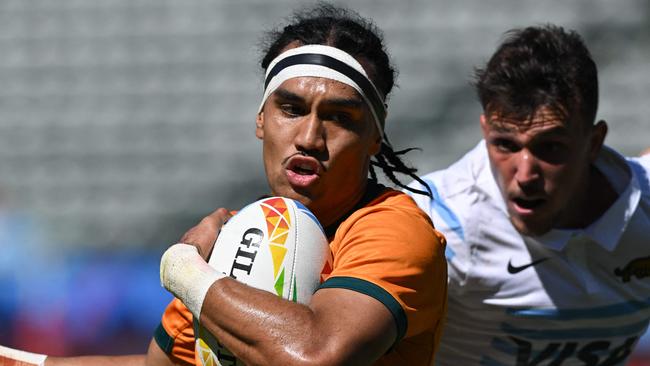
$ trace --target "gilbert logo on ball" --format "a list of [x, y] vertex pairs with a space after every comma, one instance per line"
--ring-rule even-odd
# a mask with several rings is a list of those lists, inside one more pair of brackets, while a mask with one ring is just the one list
[[[328, 272], [331, 267], [331, 254], [326, 236], [316, 217], [302, 203], [283, 197], [272, 197], [257, 201], [245, 207], [228, 221], [223, 227], [218, 237], [209, 262], [214, 268], [245, 284], [270, 292], [287, 300], [302, 303], [307, 303], [320, 283], [321, 273]], [[197, 357], [203, 366], [221, 366], [240, 365], [242, 364], [206, 330], [194, 319]]]

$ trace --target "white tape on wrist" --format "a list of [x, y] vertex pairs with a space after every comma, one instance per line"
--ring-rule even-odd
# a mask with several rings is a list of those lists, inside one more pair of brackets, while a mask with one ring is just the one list
[[0, 346], [0, 365], [12, 365], [18, 363], [9, 363], [9, 361], [18, 361], [25, 365], [44, 366], [47, 355], [38, 354], [14, 349], [8, 347]]
[[213, 283], [218, 280], [227, 276], [213, 268], [200, 256], [196, 247], [192, 245], [182, 243], [178, 243], [168, 248], [161, 258], [160, 273], [162, 287], [164, 287], [182, 301], [195, 317], [199, 319], [202, 306], [208, 290]]

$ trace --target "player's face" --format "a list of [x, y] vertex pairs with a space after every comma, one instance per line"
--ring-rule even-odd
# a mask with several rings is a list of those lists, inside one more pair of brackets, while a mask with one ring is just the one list
[[363, 194], [366, 186], [370, 157], [378, 152], [380, 147], [380, 137], [364, 101], [355, 89], [345, 84], [327, 78], [309, 77], [298, 77], [287, 80], [270, 95], [257, 119], [256, 135], [263, 141], [263, 155], [267, 178], [273, 194], [299, 200], [315, 213], [323, 225], [328, 225], [356, 204]]
[[481, 117], [481, 124], [493, 172], [506, 203], [511, 222], [519, 232], [529, 235], [540, 235], [555, 227], [563, 228], [573, 227], [581, 221], [579, 216], [584, 206], [584, 198], [587, 187], [591, 162], [595, 159], [604, 138], [599, 129], [588, 130], [579, 122], [568, 122], [548, 108], [542, 108], [528, 121], [519, 121], [505, 117], [495, 113]]

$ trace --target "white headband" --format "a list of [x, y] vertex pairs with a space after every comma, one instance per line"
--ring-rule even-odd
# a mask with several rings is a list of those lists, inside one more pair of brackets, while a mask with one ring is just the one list
[[388, 144], [388, 142], [384, 137], [384, 122], [386, 115], [386, 108], [383, 97], [367, 75], [360, 63], [349, 54], [337, 48], [323, 45], [306, 45], [285, 51], [275, 58], [269, 65], [266, 72], [264, 94], [258, 112], [261, 112], [268, 97], [285, 81], [292, 78], [305, 76], [326, 78], [338, 81], [354, 88], [362, 97], [368, 106], [373, 116], [374, 121], [383, 141]]

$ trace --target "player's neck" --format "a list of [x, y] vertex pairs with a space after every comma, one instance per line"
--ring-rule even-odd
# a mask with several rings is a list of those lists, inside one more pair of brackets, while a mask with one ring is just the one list
[[320, 222], [324, 227], [328, 227], [340, 221], [348, 216], [351, 210], [361, 201], [365, 194], [367, 187], [367, 182], [362, 183], [364, 184], [359, 185], [355, 191], [350, 193], [345, 199], [337, 201], [334, 205], [332, 202], [327, 202], [325, 208], [316, 208], [315, 212]]
[[584, 184], [585, 189], [581, 191], [582, 195], [572, 202], [564, 216], [565, 218], [564, 222], [558, 226], [561, 228], [583, 228], [587, 227], [597, 220], [611, 207], [618, 197], [618, 195], [602, 172], [595, 166], [591, 165]]

